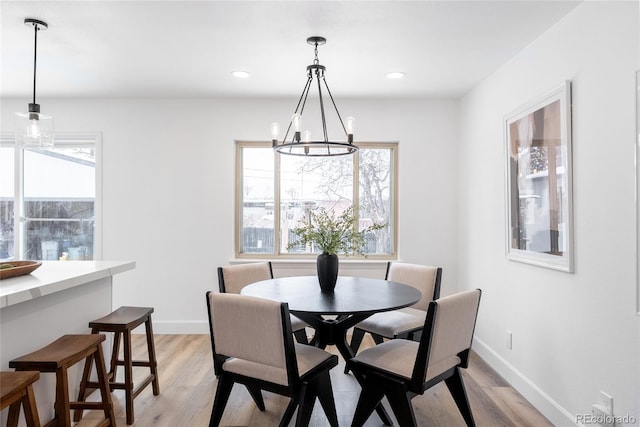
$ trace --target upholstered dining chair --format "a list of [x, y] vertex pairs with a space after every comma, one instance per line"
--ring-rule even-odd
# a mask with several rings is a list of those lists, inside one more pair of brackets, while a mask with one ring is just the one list
[[352, 427], [362, 427], [381, 399], [386, 396], [399, 423], [403, 427], [417, 425], [411, 399], [444, 380], [467, 426], [475, 426], [460, 370], [468, 367], [469, 356], [481, 294], [480, 289], [458, 293], [430, 302], [428, 308], [423, 331], [419, 342], [403, 339], [390, 340], [365, 350], [346, 363], [362, 386], [361, 392], [352, 423]]
[[[247, 285], [259, 281], [273, 279], [273, 272], [271, 262], [258, 262], [256, 263], [248, 263], [222, 267], [218, 267], [218, 271], [219, 289], [221, 293], [230, 293], [239, 294], [242, 288]], [[293, 333], [298, 342], [304, 344], [308, 344], [308, 339], [306, 333], [306, 327], [310, 326], [305, 322], [291, 314], [291, 321]]]
[[388, 262], [385, 279], [414, 287], [422, 293], [422, 297], [415, 305], [403, 309], [386, 312], [377, 313], [357, 324], [354, 328], [351, 344], [352, 352], [357, 353], [365, 333], [370, 333], [376, 344], [382, 343], [384, 338], [401, 338], [414, 339], [414, 335], [422, 329], [429, 302], [439, 297], [442, 272], [442, 268], [406, 263]]
[[295, 425], [299, 427], [308, 426], [315, 401], [317, 397], [332, 427], [338, 427], [337, 416], [329, 372], [338, 362], [338, 357], [316, 347], [294, 343], [289, 312], [287, 303], [241, 295], [210, 292], [206, 293], [215, 373], [217, 377], [217, 387], [209, 427], [218, 427], [233, 386], [236, 382], [245, 385], [259, 409], [264, 412], [265, 406], [261, 391], [264, 390], [290, 397], [291, 400], [284, 413], [279, 425], [283, 427], [288, 425], [297, 407], [298, 410]]

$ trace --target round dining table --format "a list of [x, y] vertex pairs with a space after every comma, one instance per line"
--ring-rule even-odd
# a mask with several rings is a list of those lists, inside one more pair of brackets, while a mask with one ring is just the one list
[[335, 345], [345, 361], [351, 359], [354, 354], [346, 339], [348, 329], [375, 313], [394, 310], [412, 305], [420, 300], [422, 294], [414, 287], [391, 281], [370, 278], [339, 276], [334, 292], [323, 292], [320, 287], [317, 276], [296, 276], [292, 277], [277, 278], [256, 282], [246, 286], [241, 290], [241, 294], [279, 301], [287, 302], [291, 313], [306, 322], [316, 330], [311, 344], [323, 349], [328, 345]]

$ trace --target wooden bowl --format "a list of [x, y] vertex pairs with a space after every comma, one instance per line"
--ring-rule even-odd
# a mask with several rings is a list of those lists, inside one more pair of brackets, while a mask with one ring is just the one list
[[8, 261], [4, 262], [0, 262], [0, 265], [6, 264], [10, 264], [14, 267], [0, 269], [0, 280], [6, 279], [10, 278], [24, 275], [29, 274], [33, 271], [41, 266], [43, 264], [39, 261]]

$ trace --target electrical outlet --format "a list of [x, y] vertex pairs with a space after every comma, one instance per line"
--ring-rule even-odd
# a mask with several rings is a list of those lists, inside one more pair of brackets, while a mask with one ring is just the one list
[[506, 345], [507, 349], [512, 349], [512, 331], [508, 330], [506, 332]]
[[600, 391], [600, 403], [603, 408], [609, 415], [613, 415], [613, 397], [612, 397], [603, 391]]

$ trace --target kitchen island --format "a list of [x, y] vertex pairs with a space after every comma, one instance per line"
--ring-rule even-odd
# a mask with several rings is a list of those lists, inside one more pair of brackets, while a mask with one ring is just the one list
[[[91, 333], [87, 323], [112, 311], [112, 291], [113, 275], [135, 269], [135, 261], [43, 261], [40, 267], [28, 275], [0, 280], [0, 370], [9, 370], [8, 365], [9, 361], [22, 355], [36, 350], [65, 334]], [[53, 403], [55, 399], [55, 374], [42, 374], [39, 381], [33, 384], [41, 420], [47, 422], [53, 415]], [[76, 394], [82, 367], [80, 363], [73, 372], [69, 371], [70, 390]]]

